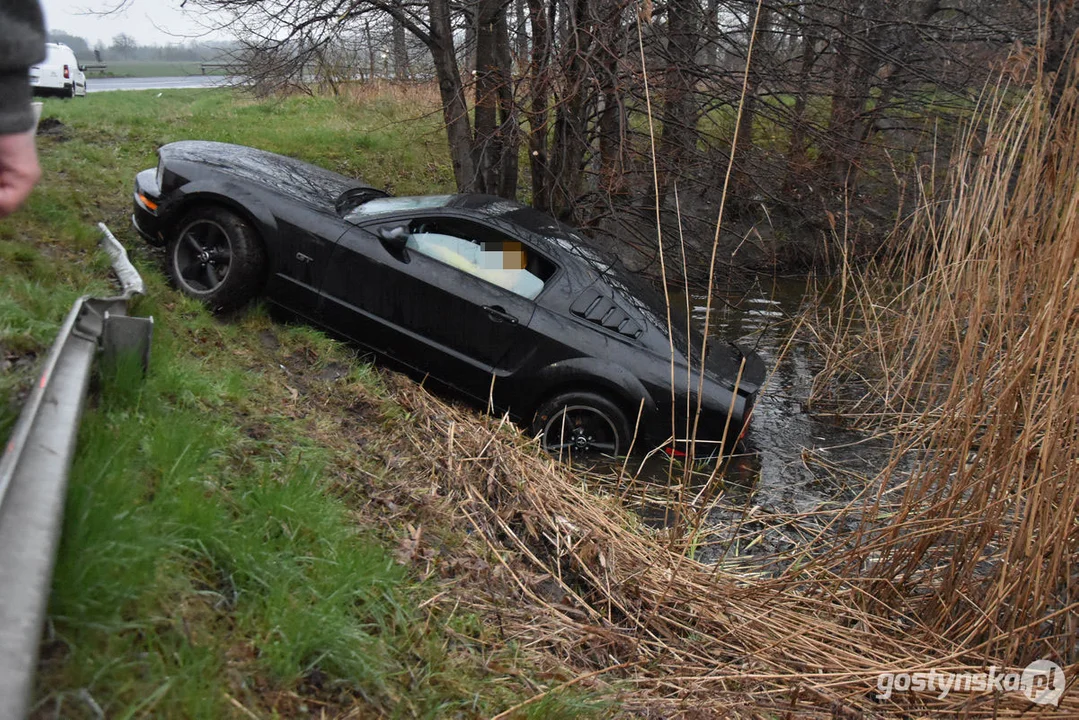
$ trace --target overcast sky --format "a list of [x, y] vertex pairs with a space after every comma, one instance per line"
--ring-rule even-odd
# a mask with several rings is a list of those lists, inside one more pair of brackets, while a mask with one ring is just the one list
[[[98, 40], [108, 45], [113, 37], [121, 33], [131, 35], [139, 45], [155, 45], [186, 42], [191, 38], [205, 35], [207, 29], [195, 19], [202, 18], [203, 14], [187, 13], [179, 9], [180, 0], [128, 0], [122, 10], [114, 14], [99, 15], [122, 4], [125, 0], [40, 0], [45, 14], [47, 28], [86, 38], [92, 47]], [[205, 39], [221, 39], [221, 34], [214, 34]]]

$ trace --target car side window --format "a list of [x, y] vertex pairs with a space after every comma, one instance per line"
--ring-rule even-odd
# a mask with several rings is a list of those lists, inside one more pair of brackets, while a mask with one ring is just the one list
[[548, 263], [518, 241], [503, 241], [481, 240], [466, 236], [458, 230], [439, 226], [433, 223], [414, 223], [406, 244], [407, 248], [510, 291], [529, 300], [535, 299], [543, 289], [545, 282], [554, 272]]

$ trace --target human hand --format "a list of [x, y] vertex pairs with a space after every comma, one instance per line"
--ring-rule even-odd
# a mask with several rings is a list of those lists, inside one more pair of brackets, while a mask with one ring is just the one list
[[23, 133], [0, 135], [0, 217], [4, 217], [17, 209], [28, 196], [41, 174], [35, 147], [35, 134], [32, 130]]

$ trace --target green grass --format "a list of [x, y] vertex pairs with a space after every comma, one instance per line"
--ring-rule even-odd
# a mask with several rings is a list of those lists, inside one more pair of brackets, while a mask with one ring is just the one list
[[[258, 396], [259, 378], [229, 363], [226, 356], [198, 358], [189, 353], [190, 333], [174, 334], [168, 322], [158, 324], [153, 370], [143, 382], [129, 372], [102, 379], [101, 403], [83, 422], [50, 609], [63, 660], [55, 670], [45, 663], [49, 687], [87, 688], [110, 717], [137, 709], [149, 698], [155, 698], [154, 716], [219, 717], [228, 713], [230, 694], [246, 705], [260, 704], [229, 679], [230, 656], [241, 655], [243, 671], [283, 689], [298, 686], [315, 673], [387, 712], [404, 701], [395, 678], [418, 672], [432, 679], [425, 687], [433, 691], [448, 668], [436, 642], [414, 630], [422, 624], [407, 575], [382, 546], [348, 521], [347, 508], [330, 494], [322, 474], [325, 452], [301, 437], [292, 451], [281, 456], [244, 435], [231, 412]], [[453, 702], [440, 691], [409, 695], [414, 716]], [[241, 329], [219, 334], [199, 318], [194, 325], [202, 332], [233, 348]], [[168, 317], [161, 307], [147, 301], [141, 310]], [[305, 342], [311, 334], [300, 332], [284, 341]], [[50, 690], [45, 701], [58, 701], [57, 690]]]
[[[296, 96], [290, 98], [257, 101], [224, 89], [197, 89], [93, 94], [75, 101], [45, 99], [43, 118], [55, 117], [71, 127], [74, 137], [69, 143], [45, 145], [49, 160], [55, 158], [58, 168], [68, 172], [81, 169], [117, 188], [130, 187], [135, 170], [156, 165], [156, 150], [161, 144], [184, 139], [198, 139], [245, 144], [306, 160], [401, 194], [413, 194], [453, 191], [453, 174], [446, 162], [446, 143], [439, 118], [429, 107], [377, 98], [357, 102], [344, 98]], [[101, 162], [100, 169], [90, 164], [64, 163], [71, 156]]]
[[[34, 703], [44, 717], [93, 718], [95, 703], [110, 718], [292, 717], [327, 708], [327, 717], [357, 709], [360, 717], [479, 717], [492, 715], [533, 695], [544, 684], [529, 680], [515, 648], [473, 616], [424, 605], [438, 589], [419, 580], [393, 558], [398, 530], [363, 523], [367, 477], [386, 476], [378, 419], [401, 415], [373, 371], [348, 349], [306, 326], [282, 325], [257, 307], [221, 320], [168, 287], [154, 255], [127, 226], [133, 173], [153, 164], [156, 145], [180, 138], [235, 140], [274, 150], [418, 191], [448, 189], [449, 170], [434, 162], [428, 125], [389, 129], [388, 124], [406, 119], [416, 108], [384, 101], [355, 105], [343, 100], [300, 98], [260, 103], [215, 90], [112, 94], [76, 103], [46, 103], [45, 116], [61, 120], [62, 130], [39, 140], [44, 177], [24, 209], [0, 222], [0, 363], [0, 437], [7, 434], [44, 355], [73, 300], [83, 293], [108, 294], [115, 289], [93, 223], [105, 219], [131, 252], [149, 288], [133, 312], [156, 318], [151, 368], [144, 379], [133, 361], [98, 371], [82, 426], [68, 496]], [[319, 390], [362, 400], [376, 409], [361, 424], [365, 441], [340, 436], [341, 418], [306, 397], [320, 370], [344, 367], [343, 376]], [[569, 690], [523, 708], [518, 717], [608, 716], [609, 703]]]

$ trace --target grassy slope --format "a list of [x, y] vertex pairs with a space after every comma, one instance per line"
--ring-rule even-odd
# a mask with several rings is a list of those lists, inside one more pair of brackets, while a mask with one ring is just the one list
[[[221, 321], [166, 286], [156, 256], [128, 228], [130, 184], [135, 171], [154, 164], [157, 145], [184, 137], [239, 141], [310, 160], [402, 192], [449, 189], [450, 180], [433, 120], [401, 126], [420, 103], [378, 99], [360, 104], [308, 99], [255, 103], [218, 90], [93, 95], [84, 102], [48, 102], [44, 113], [64, 126], [39, 140], [44, 178], [24, 210], [0, 223], [0, 347], [0, 436], [6, 435], [42, 355], [75, 296], [112, 289], [93, 223], [103, 218], [132, 251], [150, 289], [135, 311], [157, 319], [151, 373], [141, 383], [126, 372], [100, 378], [83, 426], [71, 484], [39, 677], [38, 716], [92, 717], [95, 703], [110, 717], [286, 717], [325, 710], [328, 716], [480, 716], [492, 714], [532, 695], [538, 686], [523, 677], [512, 644], [494, 641], [477, 617], [424, 604], [436, 588], [413, 580], [388, 549], [401, 528], [380, 520], [371, 498], [392, 482], [397, 459], [378, 427], [403, 418], [374, 371], [346, 348], [305, 327], [275, 324], [260, 307]], [[571, 716], [604, 711], [583, 696], [562, 692], [526, 708], [530, 717]]]

